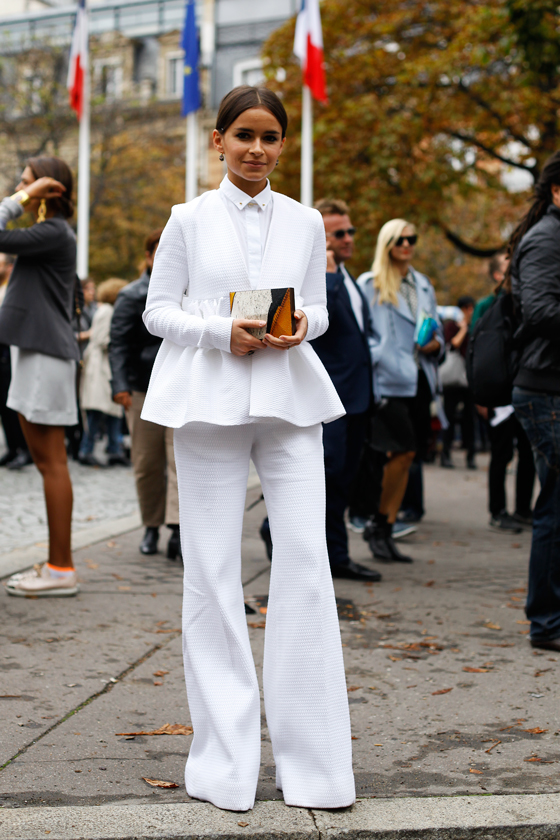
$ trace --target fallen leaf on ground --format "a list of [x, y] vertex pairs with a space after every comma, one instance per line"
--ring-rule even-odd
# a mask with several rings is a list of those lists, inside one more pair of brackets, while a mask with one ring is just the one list
[[497, 630], [501, 630], [502, 629], [500, 625], [496, 623], [490, 622], [486, 622], [484, 626], [489, 629]]
[[85, 559], [84, 562], [88, 568], [94, 570], [98, 568], [99, 564], [94, 562], [90, 559]]
[[117, 573], [111, 573], [113, 577], [117, 580], [119, 580], [121, 581], [125, 579], [120, 575]]
[[351, 740], [357, 740], [360, 738], [357, 736], [351, 736]]
[[445, 688], [447, 689], [442, 689], [432, 692], [432, 695], [442, 695], [450, 692], [454, 689], [452, 688]]
[[430, 587], [434, 585], [435, 584], [435, 580], [429, 580], [431, 581], [427, 581], [424, 585], [426, 587]]
[[361, 686], [349, 686], [347, 689], [348, 692], [352, 692], [358, 690], [362, 688]]
[[163, 682], [160, 680], [155, 680], [153, 683], [154, 686], [159, 686], [163, 685]]
[[511, 602], [512, 601], [520, 602], [524, 599], [522, 599], [516, 596], [512, 595], [510, 597]]
[[516, 623], [522, 625], [529, 625], [532, 623], [528, 620], [516, 620], [515, 624]]
[[171, 788], [177, 788], [180, 786], [173, 782], [151, 779], [144, 777], [140, 777], [150, 785], [156, 787], [168, 789]]
[[501, 740], [497, 740], [492, 744], [493, 745], [484, 751], [489, 754], [495, 747], [502, 743], [502, 741]]
[[262, 629], [266, 627], [266, 622], [262, 621], [263, 622], [248, 622], [248, 626], [254, 628], [258, 628]]
[[543, 675], [545, 673], [553, 669], [549, 668], [545, 668], [547, 669], [537, 670], [535, 672], [534, 677], [539, 677]]
[[192, 727], [179, 724], [172, 724], [167, 723], [158, 729], [151, 731], [146, 731], [126, 732], [116, 733], [116, 736], [134, 736], [145, 735], [149, 736], [156, 735], [190, 735], [194, 732]]
[[526, 629], [528, 630], [524, 630], [520, 631], [520, 634], [524, 635], [528, 635], [530, 633], [530, 629]]
[[238, 821], [238, 826], [242, 827], [246, 827], [250, 824], [249, 823], [242, 821]]
[[373, 745], [379, 747], [383, 746], [384, 745], [380, 743], [376, 743], [376, 744]]
[[547, 760], [546, 760], [535, 755], [528, 758], [524, 759], [525, 762], [535, 762], [549, 764], [554, 763], [553, 761]]
[[111, 540], [112, 541], [107, 542], [106, 545], [111, 548], [115, 546], [116, 544], [116, 542]]
[[161, 620], [163, 621], [158, 621], [156, 624], [156, 626], [161, 626], [170, 622], [167, 620]]
[[159, 634], [164, 634], [176, 632], [181, 632], [181, 628], [171, 628], [169, 629], [159, 629], [155, 632]]
[[169, 673], [169, 671], [161, 669], [153, 673], [153, 676], [158, 677], [160, 677], [164, 676]]
[[463, 667], [463, 671], [465, 672], [472, 673], [485, 673], [490, 671], [492, 669], [488, 668], [481, 668]]
[[121, 591], [130, 591], [131, 587], [129, 586], [118, 586], [118, 590]]
[[522, 731], [532, 734], [541, 734], [545, 733], [549, 730], [548, 729], [544, 729], [537, 727], [534, 728], [521, 730]]
[[478, 770], [474, 768], [470, 768], [469, 772], [472, 774], [482, 774], [483, 771]]

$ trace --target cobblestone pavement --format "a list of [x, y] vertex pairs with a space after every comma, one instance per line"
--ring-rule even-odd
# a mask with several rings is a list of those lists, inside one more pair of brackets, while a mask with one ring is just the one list
[[[41, 477], [33, 464], [19, 471], [0, 470], [0, 543], [3, 553], [25, 546], [36, 544], [46, 544], [47, 538], [46, 514]], [[113, 520], [130, 515], [138, 509], [132, 470], [124, 467], [102, 468], [85, 467], [75, 462], [69, 462], [74, 492], [73, 530], [76, 532], [107, 519]]]

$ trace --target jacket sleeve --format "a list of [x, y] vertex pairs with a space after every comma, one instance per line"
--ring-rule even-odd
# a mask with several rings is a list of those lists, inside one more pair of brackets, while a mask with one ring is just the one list
[[302, 303], [300, 307], [307, 317], [308, 325], [306, 340], [313, 341], [328, 330], [329, 321], [326, 294], [326, 238], [322, 218], [317, 211], [316, 227], [312, 252], [304, 281], [301, 288]]
[[17, 255], [21, 254], [30, 255], [45, 253], [60, 248], [60, 242], [58, 236], [53, 236], [52, 227], [45, 223], [41, 224], [35, 224], [28, 228], [22, 228], [11, 230], [6, 230], [7, 223], [18, 218], [23, 214], [23, 208], [15, 201], [10, 198], [4, 198], [0, 204], [0, 252], [9, 253]]
[[518, 260], [519, 288], [523, 321], [523, 325], [530, 335], [544, 338], [556, 342], [560, 341], [560, 240], [547, 236], [545, 241], [541, 236], [531, 239], [523, 248]]
[[442, 323], [437, 310], [437, 302], [434, 287], [429, 280], [429, 284], [431, 301], [431, 314], [437, 324], [437, 327], [433, 337], [439, 341], [440, 346], [437, 352], [427, 357], [437, 363], [442, 359], [445, 354], [445, 341]]
[[110, 331], [109, 358], [112, 378], [111, 383], [113, 396], [118, 393], [132, 391], [128, 379], [129, 357], [134, 330], [136, 313], [133, 300], [127, 295], [122, 293], [117, 296], [114, 308]]
[[182, 311], [182, 300], [189, 283], [186, 254], [187, 249], [182, 228], [177, 215], [178, 208], [174, 207], [170, 218], [164, 230], [157, 250], [150, 282], [145, 312], [143, 318], [146, 327], [151, 334], [167, 339], [176, 345], [218, 349], [222, 351], [230, 352], [232, 319], [215, 315], [205, 319]]

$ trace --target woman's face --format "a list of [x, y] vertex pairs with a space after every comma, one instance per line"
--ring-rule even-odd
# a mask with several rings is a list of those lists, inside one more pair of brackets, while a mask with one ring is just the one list
[[242, 113], [222, 135], [215, 129], [213, 133], [214, 147], [225, 156], [230, 179], [242, 189], [242, 182], [254, 182], [264, 181], [274, 169], [285, 142], [280, 124], [270, 111], [264, 108], [251, 108]]
[[[32, 183], [37, 180], [32, 169], [28, 166], [26, 166], [22, 173], [20, 180], [16, 188], [16, 192], [20, 190], [25, 190]], [[25, 209], [31, 212], [36, 211], [40, 203], [40, 199], [31, 199], [29, 203], [26, 205]]]
[[96, 295], [96, 287], [94, 282], [88, 282], [83, 288], [84, 301], [86, 305], [89, 305], [95, 301]]
[[[390, 251], [390, 257], [397, 262], [412, 261], [415, 246], [410, 241], [407, 237], [415, 236], [415, 232], [412, 226], [406, 225], [399, 237], [397, 237], [397, 241]], [[397, 244], [400, 240], [401, 244]]]

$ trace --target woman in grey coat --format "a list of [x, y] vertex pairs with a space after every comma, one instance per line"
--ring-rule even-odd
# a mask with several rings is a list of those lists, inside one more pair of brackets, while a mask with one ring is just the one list
[[[73, 214], [73, 178], [69, 167], [59, 158], [31, 158], [25, 167], [15, 194], [0, 203], [0, 250], [18, 255], [0, 314], [0, 342], [11, 346], [12, 378], [6, 404], [17, 412], [32, 457], [43, 478], [49, 533], [49, 561], [38, 569], [12, 577], [7, 584], [8, 594], [21, 596], [74, 595], [78, 590], [77, 578], [72, 559], [71, 546], [72, 487], [67, 465], [64, 427], [77, 424], [75, 381], [79, 351], [71, 322], [75, 308], [76, 274], [76, 238], [67, 221]], [[36, 222], [29, 228], [6, 230], [7, 223], [23, 214], [25, 208]]]

